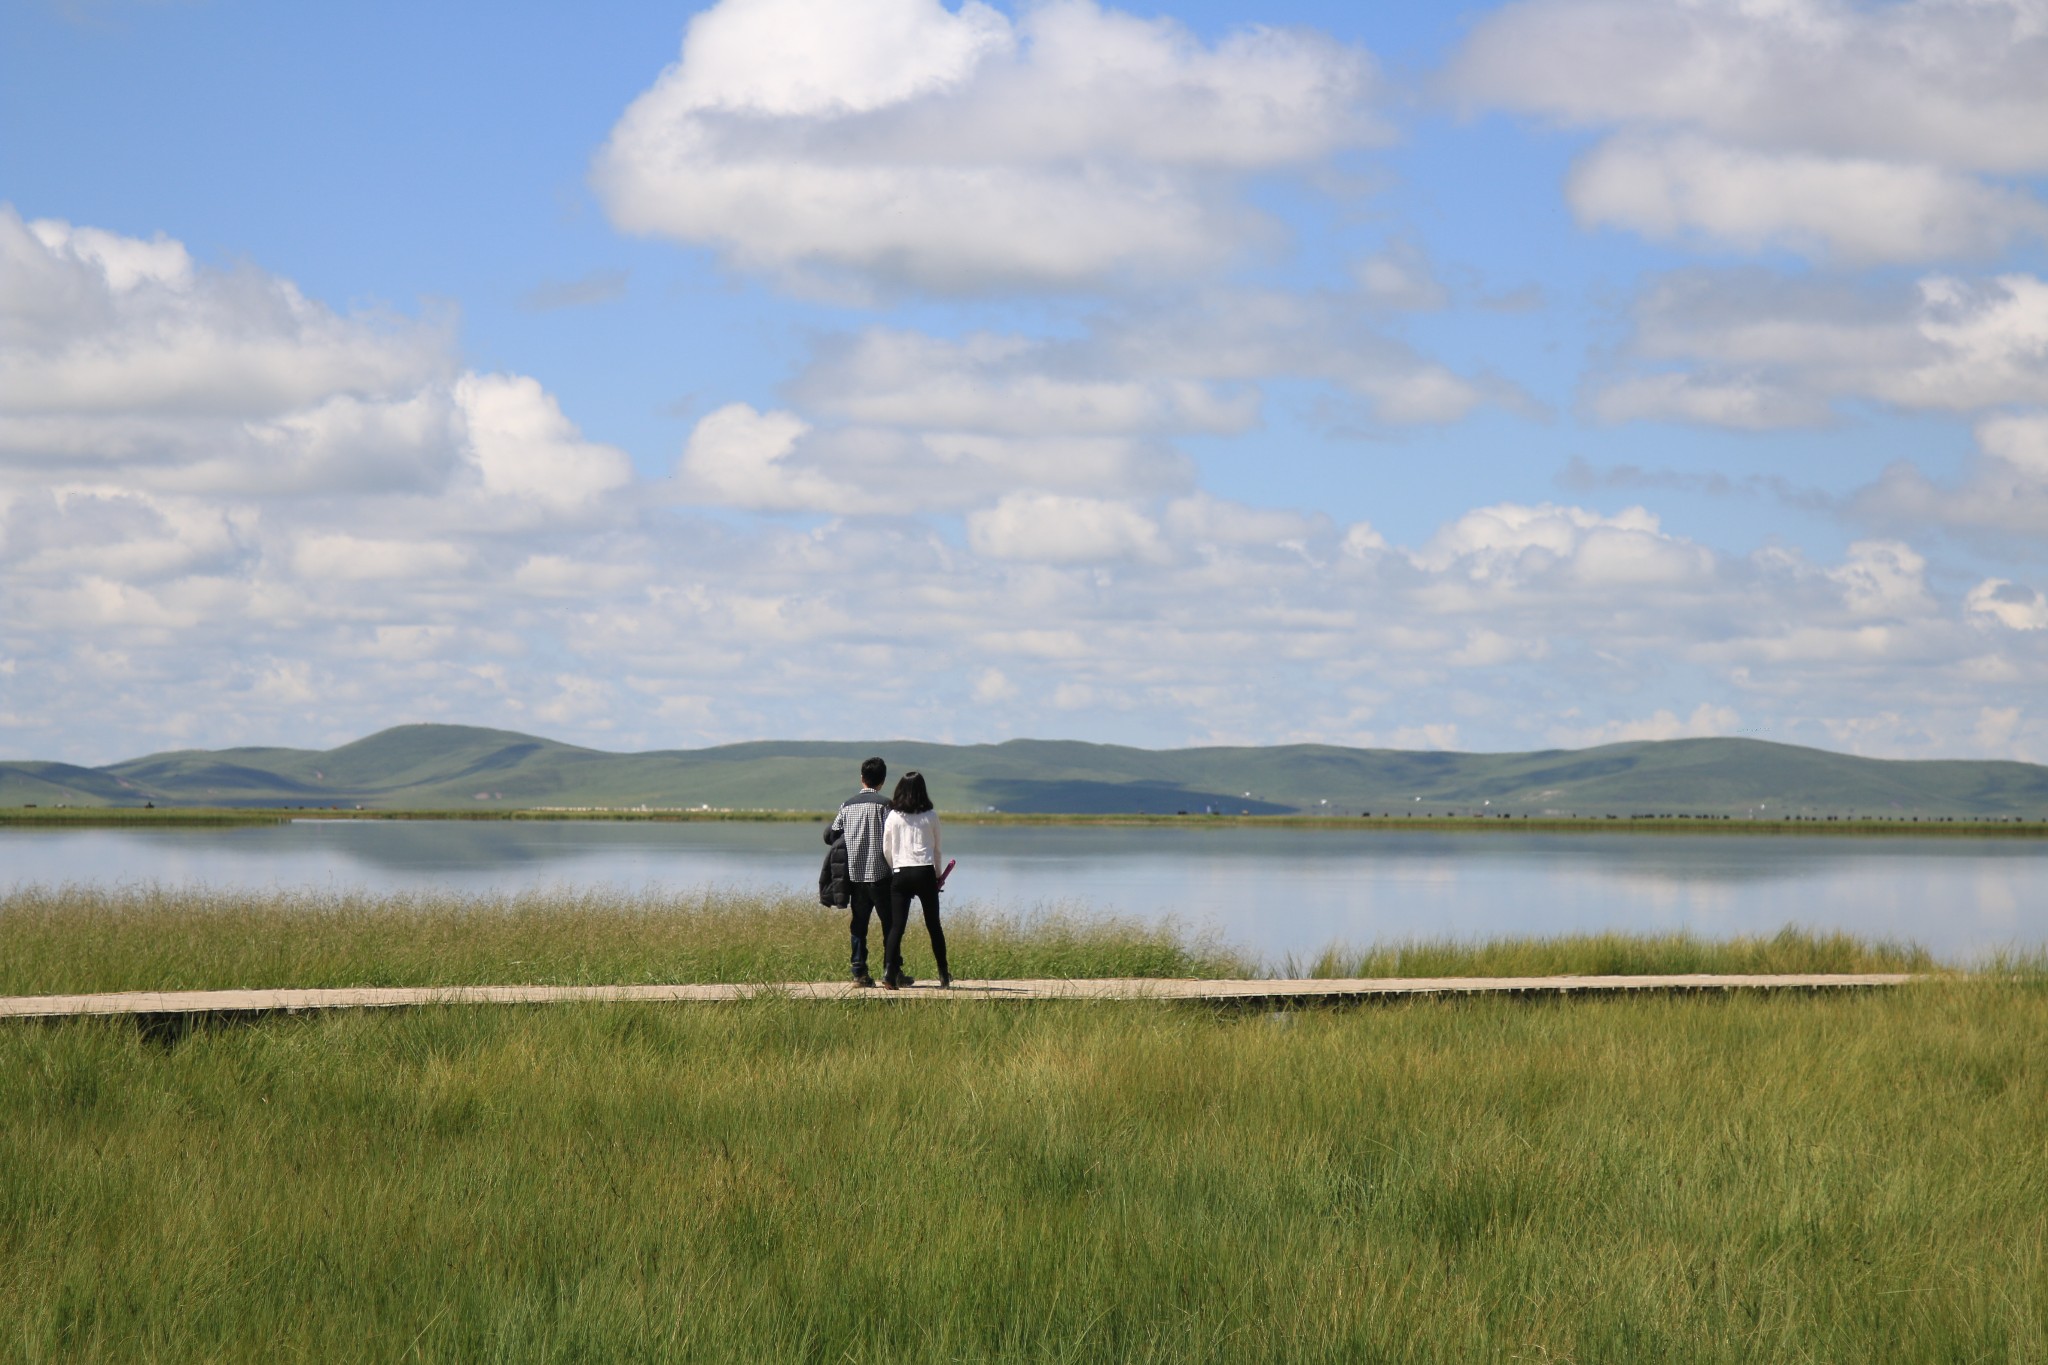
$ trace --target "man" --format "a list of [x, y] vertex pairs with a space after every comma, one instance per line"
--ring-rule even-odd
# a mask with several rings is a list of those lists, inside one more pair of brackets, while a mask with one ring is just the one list
[[865, 759], [860, 769], [862, 790], [844, 802], [823, 837], [828, 844], [843, 838], [846, 853], [850, 910], [851, 966], [855, 986], [871, 988], [875, 983], [867, 967], [867, 930], [871, 913], [886, 936], [891, 914], [891, 871], [883, 855], [883, 830], [890, 807], [889, 800], [879, 789], [887, 777], [887, 766], [879, 756]]

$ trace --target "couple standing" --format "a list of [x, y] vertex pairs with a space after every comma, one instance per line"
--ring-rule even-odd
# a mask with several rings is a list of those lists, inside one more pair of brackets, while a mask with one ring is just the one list
[[876, 984], [867, 967], [867, 928], [871, 913], [880, 919], [883, 936], [883, 989], [895, 990], [915, 983], [902, 969], [901, 942], [911, 901], [920, 901], [942, 989], [952, 985], [938, 901], [941, 882], [939, 821], [921, 772], [906, 771], [888, 798], [880, 790], [888, 772], [883, 759], [865, 759], [860, 768], [862, 791], [845, 801], [823, 837], [828, 844], [844, 842], [847, 899], [836, 903], [851, 906], [851, 964], [855, 985], [870, 988]]

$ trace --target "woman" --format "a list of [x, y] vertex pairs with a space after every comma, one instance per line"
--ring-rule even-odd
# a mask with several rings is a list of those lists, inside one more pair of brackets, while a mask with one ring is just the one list
[[939, 913], [940, 826], [922, 773], [909, 770], [897, 783], [883, 830], [884, 855], [891, 872], [892, 914], [884, 936], [884, 988], [894, 990], [915, 983], [902, 971], [901, 942], [911, 901], [919, 899], [938, 970], [940, 988], [952, 986], [946, 944]]

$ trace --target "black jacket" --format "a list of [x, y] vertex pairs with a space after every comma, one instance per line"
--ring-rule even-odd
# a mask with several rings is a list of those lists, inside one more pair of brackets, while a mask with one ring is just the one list
[[819, 879], [819, 900], [823, 906], [835, 908], [848, 908], [851, 904], [848, 855], [843, 838], [838, 830], [828, 831], [828, 848]]

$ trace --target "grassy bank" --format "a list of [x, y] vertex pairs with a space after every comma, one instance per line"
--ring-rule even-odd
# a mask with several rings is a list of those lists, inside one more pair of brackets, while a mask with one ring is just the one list
[[441, 1010], [325, 1017], [198, 1033], [167, 1050], [103, 1021], [0, 1029], [0, 1353], [21, 1361], [727, 1361], [2025, 1361], [2048, 1356], [2048, 990], [2039, 979], [1956, 978], [1860, 997], [1434, 1003], [1268, 1016], [1140, 1006], [942, 1007], [907, 1016], [859, 1004]]
[[[224, 892], [87, 888], [28, 889], [0, 897], [0, 994], [282, 987], [832, 980], [846, 972], [846, 914], [802, 900], [713, 893], [683, 897], [556, 891], [505, 897]], [[1581, 935], [1542, 939], [1392, 944], [1361, 952], [1331, 951], [1315, 962], [1278, 964], [1285, 975], [1356, 976], [1517, 975], [1701, 972], [1927, 971], [1936, 965], [1920, 948], [1788, 929], [1771, 937], [1712, 941], [1685, 935]], [[954, 971], [972, 977], [1218, 977], [1259, 975], [1262, 964], [1207, 938], [1166, 926], [1083, 913], [1014, 917], [948, 909], [947, 930]], [[905, 939], [907, 968], [920, 977], [934, 972], [921, 923]], [[871, 955], [879, 955], [879, 931], [870, 929]]]
[[0, 827], [56, 828], [141, 827], [211, 827], [286, 824], [290, 814], [268, 809], [202, 807], [147, 808], [102, 806], [72, 807], [0, 807]]

